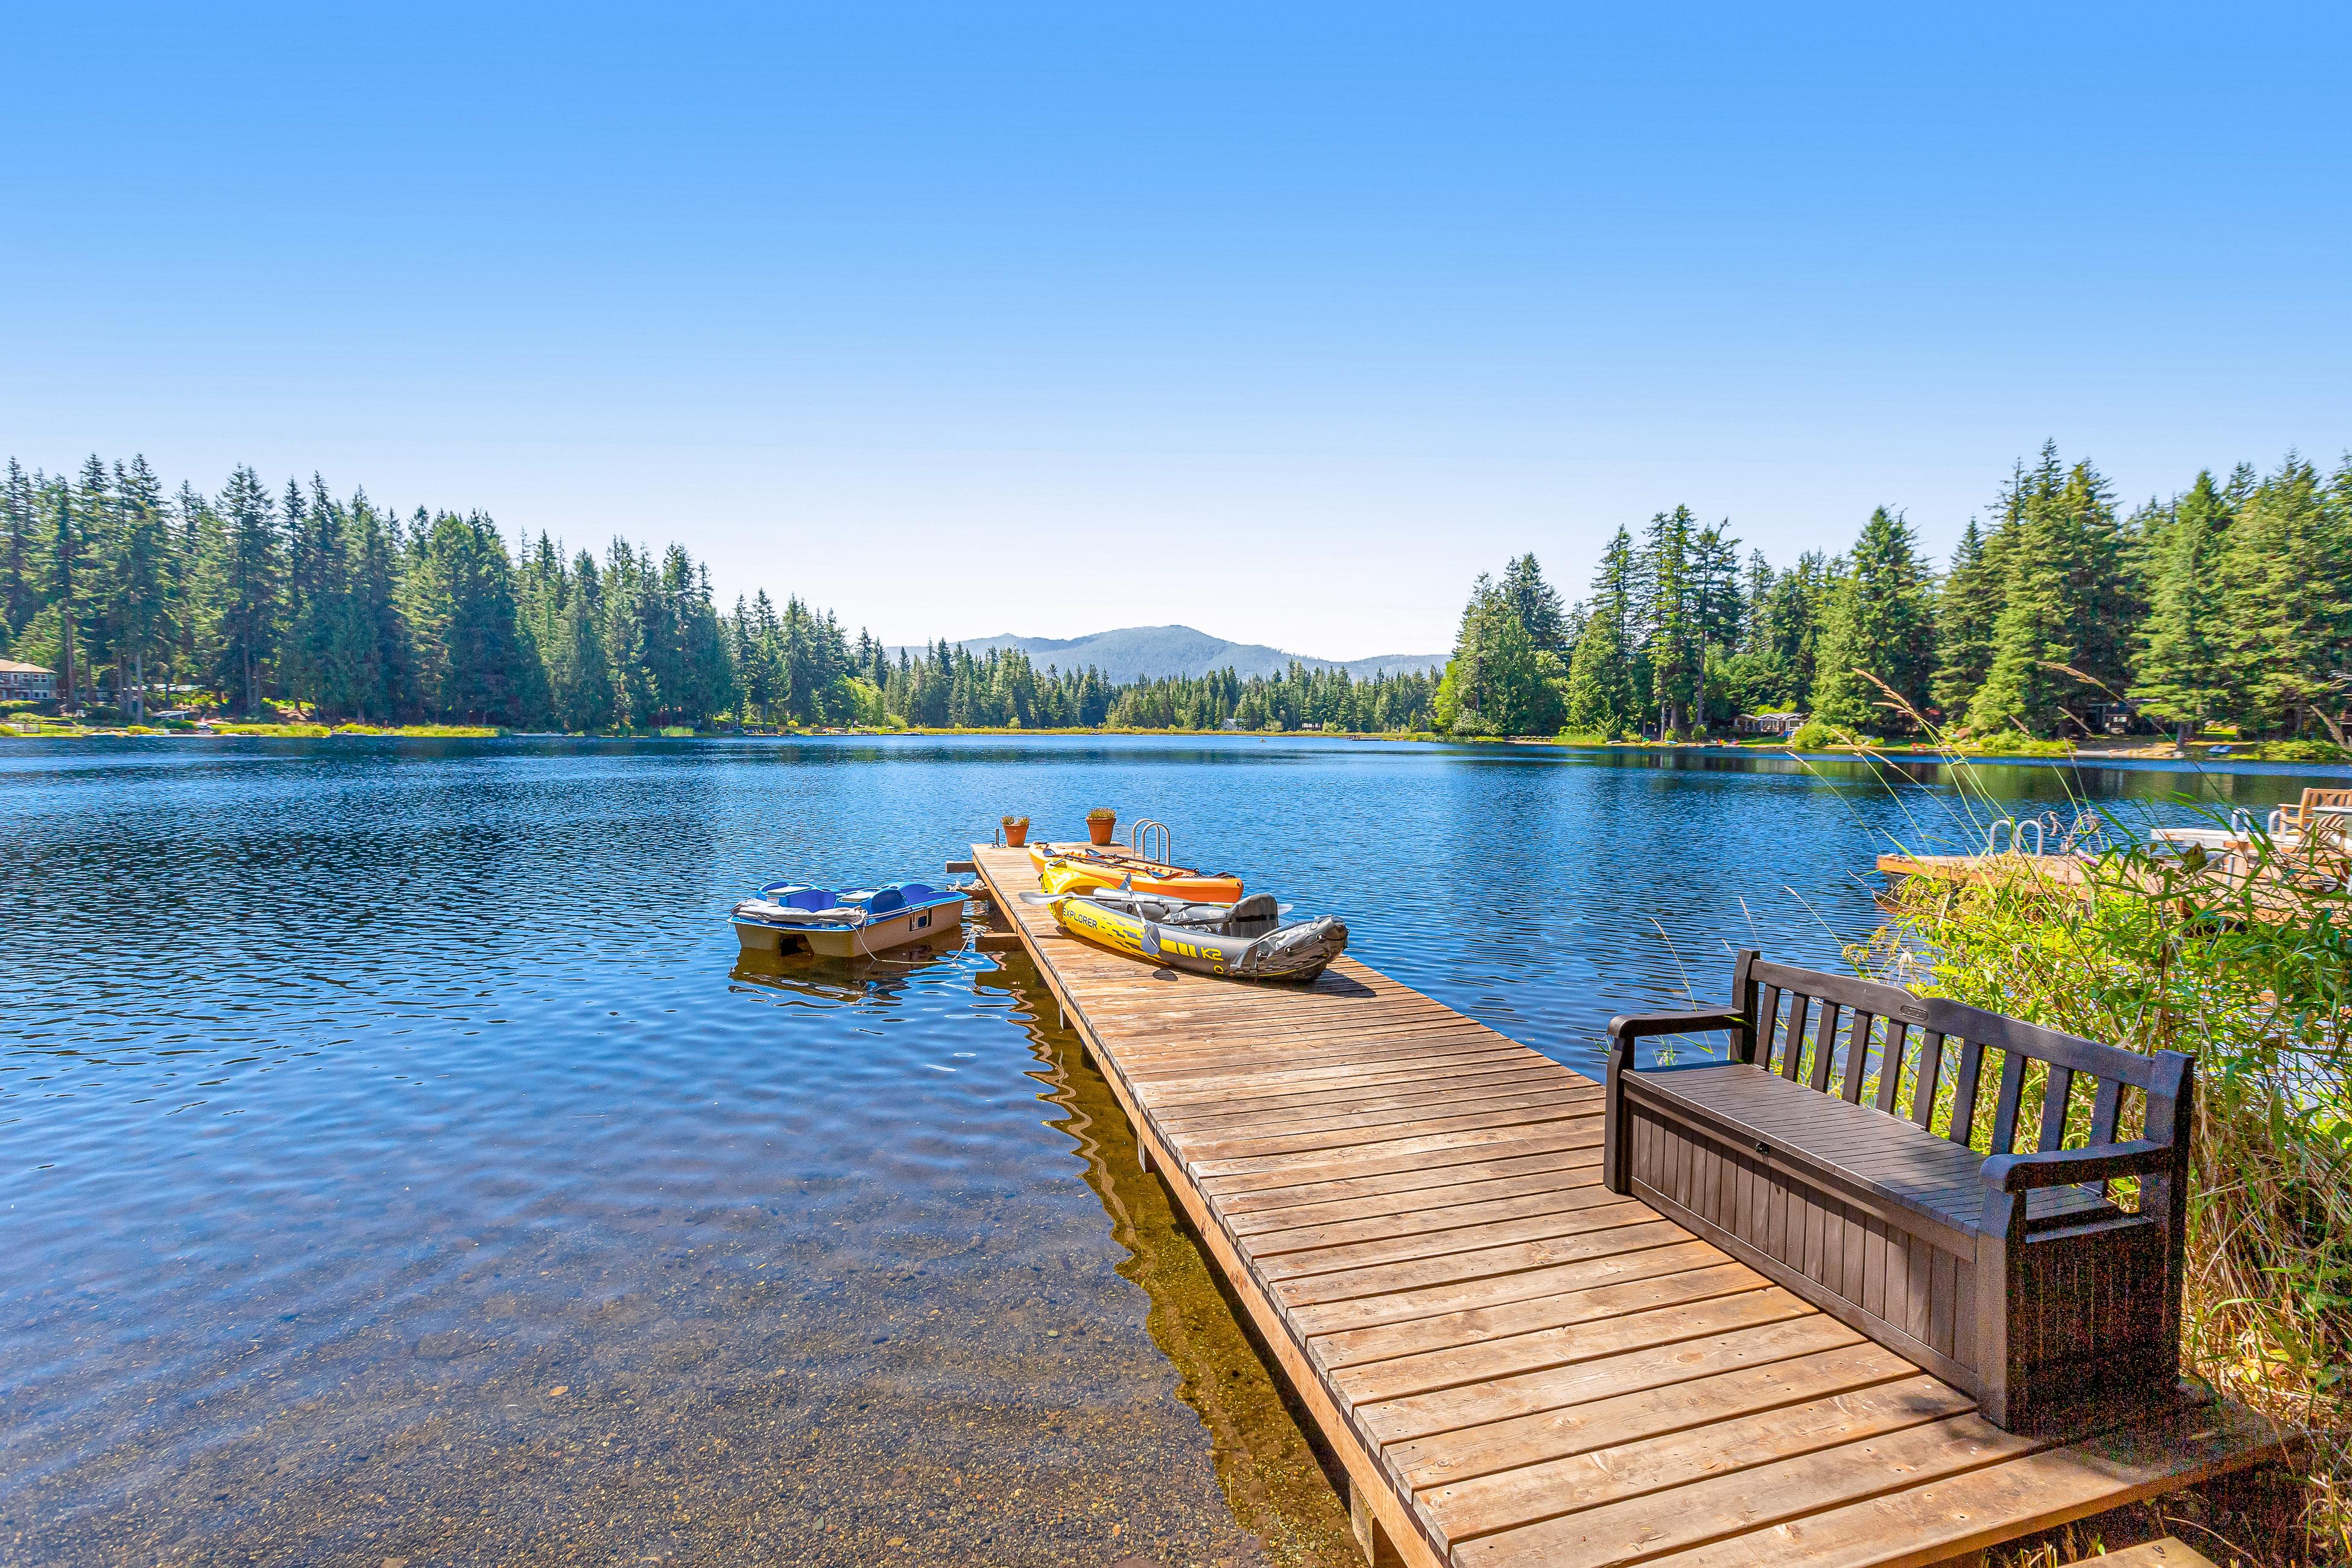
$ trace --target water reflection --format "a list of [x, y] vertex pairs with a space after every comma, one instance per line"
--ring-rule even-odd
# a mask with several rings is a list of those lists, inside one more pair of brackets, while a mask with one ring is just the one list
[[1324, 1451], [1271, 1357], [1260, 1347], [1158, 1177], [1140, 1168], [1132, 1129], [1076, 1032], [1046, 1022], [1057, 1015], [1050, 995], [1025, 953], [1006, 954], [1003, 970], [975, 975], [975, 987], [1016, 996], [1052, 1100], [1065, 1113], [1055, 1125], [1076, 1142], [1087, 1177], [1110, 1221], [1112, 1238], [1130, 1254], [1117, 1270], [1150, 1296], [1147, 1330], [1179, 1374], [1178, 1393], [1199, 1415], [1213, 1440], [1217, 1475], [1236, 1521], [1254, 1536], [1267, 1563], [1305, 1568], [1351, 1568], [1359, 1562], [1340, 1494], [1336, 1458]]
[[741, 949], [729, 976], [740, 984], [793, 993], [824, 1002], [849, 1002], [889, 996], [908, 989], [920, 970], [964, 949], [968, 930], [959, 923], [879, 954], [835, 958], [803, 952], [772, 953]]

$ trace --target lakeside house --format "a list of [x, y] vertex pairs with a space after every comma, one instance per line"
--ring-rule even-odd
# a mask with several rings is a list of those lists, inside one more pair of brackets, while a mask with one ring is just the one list
[[56, 697], [56, 673], [47, 668], [16, 660], [0, 659], [0, 700], [25, 700], [44, 701]]
[[1785, 736], [1792, 735], [1803, 726], [1809, 715], [1797, 712], [1769, 712], [1760, 714], [1741, 714], [1735, 720], [1735, 732], [1749, 735]]

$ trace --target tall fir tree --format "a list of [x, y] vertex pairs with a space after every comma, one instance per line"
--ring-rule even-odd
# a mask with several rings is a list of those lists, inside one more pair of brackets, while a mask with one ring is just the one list
[[178, 641], [180, 615], [174, 529], [161, 482], [142, 456], [136, 456], [127, 468], [117, 467], [115, 490], [116, 524], [106, 579], [104, 625], [116, 666], [116, 689], [120, 699], [137, 721], [145, 721], [150, 664], [167, 660]]
[[1686, 505], [1654, 515], [1648, 528], [1640, 558], [1643, 595], [1644, 645], [1649, 679], [1648, 699], [1663, 737], [1685, 730], [1700, 689], [1703, 663], [1691, 573], [1695, 520]]
[[2190, 489], [2165, 509], [2147, 537], [2150, 608], [2138, 634], [2139, 654], [2131, 696], [2147, 715], [2174, 726], [2177, 741], [2187, 741], [2203, 722], [2223, 711], [2231, 692], [2223, 643], [2227, 632], [2219, 568], [2227, 548], [2230, 514], [2227, 500], [2209, 471], [2200, 471]]
[[48, 532], [44, 592], [54, 627], [57, 688], [62, 706], [69, 710], [79, 705], [83, 681], [78, 658], [82, 646], [79, 626], [89, 586], [84, 522], [71, 486], [60, 478], [47, 487], [52, 523]]
[[252, 468], [235, 469], [217, 501], [221, 525], [216, 548], [204, 574], [204, 613], [214, 659], [213, 682], [229, 695], [233, 708], [248, 714], [258, 712], [273, 675], [282, 609], [282, 554], [271, 497]]
[[2259, 731], [2301, 734], [2319, 726], [2343, 745], [2344, 673], [2352, 658], [2352, 519], [2344, 501], [2352, 489], [2352, 458], [2327, 485], [2312, 464], [2291, 453], [2276, 473], [2262, 479], [2238, 505], [2221, 559], [2222, 642], [2240, 723]]
[[1973, 516], [1964, 529], [1937, 600], [1936, 644], [1938, 660], [1929, 681], [1929, 700], [1948, 722], [1958, 722], [1990, 671], [1993, 634], [2003, 603], [2005, 552], [1997, 552]]
[[2091, 731], [2087, 710], [2118, 700], [2129, 681], [2127, 617], [2140, 597], [2127, 573], [2128, 550], [2104, 479], [2086, 461], [2064, 469], [2052, 443], [2006, 508], [2017, 521], [2005, 526], [2003, 606], [1994, 624], [1988, 673], [1969, 704], [1968, 724], [1979, 736], [2015, 726], [2035, 734]]
[[1616, 617], [1606, 605], [1593, 608], [1579, 638], [1569, 668], [1564, 697], [1564, 728], [1576, 733], [1612, 738], [1630, 728], [1634, 721], [1634, 698], [1628, 674], [1628, 657]]
[[0, 483], [0, 653], [5, 653], [46, 602], [42, 584], [42, 530], [38, 500], [32, 479], [16, 458], [10, 458]]
[[1877, 507], [1857, 539], [1844, 572], [1830, 594], [1822, 622], [1811, 710], [1814, 720], [1848, 729], [1908, 731], [1913, 722], [1900, 706], [1892, 705], [1872, 677], [1883, 682], [1914, 710], [1925, 708], [1933, 660], [1931, 605], [1926, 572], [1916, 553], [1915, 538], [1902, 513]]
[[1570, 637], [1559, 594], [1545, 580], [1536, 556], [1531, 552], [1509, 562], [1499, 587], [1536, 648], [1559, 652], [1565, 649]]
[[[1742, 638], [1745, 619], [1737, 539], [1730, 534], [1728, 520], [1700, 531], [1693, 539], [1688, 576], [1691, 598], [1691, 622], [1697, 639], [1701, 670], [1719, 670]], [[1693, 711], [1694, 726], [1702, 735], [1709, 730], [1708, 698], [1703, 674]]]

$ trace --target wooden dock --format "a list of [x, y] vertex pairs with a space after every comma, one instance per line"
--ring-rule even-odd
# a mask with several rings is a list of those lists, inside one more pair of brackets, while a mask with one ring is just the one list
[[1370, 1561], [1430, 1568], [1930, 1564], [2179, 1488], [2277, 1454], [2273, 1432], [2238, 1407], [2220, 1404], [2064, 1447], [2035, 1443], [1980, 1420], [1970, 1400], [1636, 1203], [1601, 1187], [1601, 1091], [1594, 1082], [1358, 963], [1343, 958], [1311, 988], [1251, 985], [1160, 970], [1063, 935], [1048, 910], [1018, 900], [1038, 884], [1026, 851], [976, 844], [972, 863], [1135, 1125], [1138, 1138], [1347, 1471], [1357, 1532]]

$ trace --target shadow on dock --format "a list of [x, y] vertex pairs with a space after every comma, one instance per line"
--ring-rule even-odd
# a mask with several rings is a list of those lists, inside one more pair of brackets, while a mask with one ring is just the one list
[[1130, 1255], [1117, 1269], [1149, 1297], [1148, 1332], [1178, 1373], [1181, 1398], [1198, 1414], [1213, 1442], [1217, 1474], [1237, 1522], [1258, 1538], [1268, 1563], [1288, 1568], [1351, 1568], [1360, 1562], [1350, 1535], [1347, 1508], [1333, 1479], [1342, 1474], [1265, 1352], [1246, 1328], [1221, 1278], [1203, 1257], [1160, 1182], [1141, 1169], [1131, 1128], [1075, 1031], [1054, 1026], [1054, 1001], [1024, 952], [999, 954], [1000, 968], [975, 975], [977, 988], [1005, 993], [1021, 1004], [1014, 1016], [1029, 1036], [1045, 1100], [1060, 1110], [1051, 1124], [1074, 1140], [1087, 1184], [1105, 1207], [1114, 1240]]

